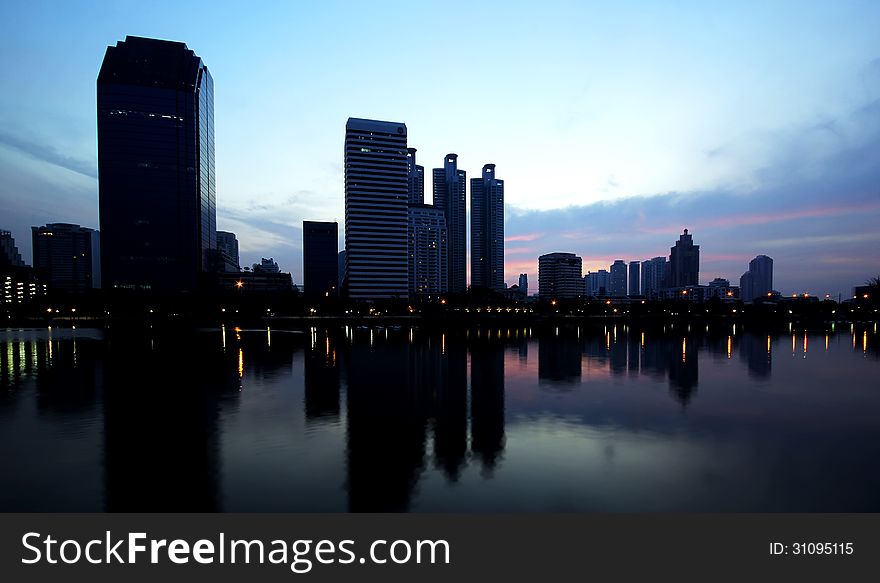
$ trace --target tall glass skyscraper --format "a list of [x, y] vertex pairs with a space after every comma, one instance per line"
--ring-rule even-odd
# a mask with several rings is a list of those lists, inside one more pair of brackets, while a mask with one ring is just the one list
[[484, 287], [499, 291], [504, 290], [504, 181], [495, 178], [495, 164], [485, 164], [482, 170], [482, 177], [471, 179], [471, 287]]
[[345, 218], [346, 286], [349, 297], [356, 299], [407, 298], [408, 292], [407, 222], [408, 216], [408, 170], [407, 127], [402, 123], [350, 118], [346, 125], [345, 150]]
[[433, 168], [433, 205], [443, 211], [445, 217], [448, 236], [447, 255], [448, 291], [452, 293], [461, 293], [466, 291], [466, 220], [466, 171], [457, 169], [457, 154], [451, 153], [446, 155], [443, 168]]
[[182, 43], [129, 36], [107, 49], [97, 82], [98, 157], [102, 279], [104, 288], [171, 292], [192, 291], [198, 287], [201, 273], [208, 270], [211, 255], [216, 246], [216, 203], [214, 146], [213, 82], [205, 63]]

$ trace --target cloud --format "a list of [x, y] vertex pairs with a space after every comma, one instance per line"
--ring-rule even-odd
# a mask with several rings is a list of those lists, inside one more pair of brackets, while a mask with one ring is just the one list
[[34, 142], [13, 134], [5, 130], [0, 130], [0, 144], [17, 151], [36, 160], [42, 161], [74, 172], [90, 178], [97, 178], [97, 166], [95, 162], [83, 160], [61, 154], [51, 146]]

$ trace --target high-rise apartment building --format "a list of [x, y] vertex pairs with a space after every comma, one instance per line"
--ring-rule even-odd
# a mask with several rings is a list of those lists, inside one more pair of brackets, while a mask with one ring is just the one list
[[694, 245], [692, 235], [688, 234], [688, 229], [684, 229], [683, 233], [670, 251], [670, 280], [667, 285], [673, 288], [680, 288], [699, 284], [699, 245]]
[[562, 298], [572, 298], [582, 295], [584, 291], [582, 276], [582, 258], [572, 253], [557, 253], [544, 254], [539, 257], [538, 268], [539, 297], [544, 300]]
[[409, 205], [408, 233], [409, 243], [409, 293], [413, 296], [439, 295], [447, 291], [448, 236], [445, 218], [443, 211], [431, 205]]
[[527, 297], [529, 289], [528, 286], [528, 274], [524, 273], [519, 274], [518, 285], [520, 291], [523, 295]]
[[589, 272], [584, 277], [584, 291], [585, 295], [593, 297], [604, 297], [610, 295], [610, 274], [606, 269], [601, 269], [596, 272]]
[[338, 223], [331, 222], [303, 221], [303, 276], [304, 294], [308, 297], [328, 297], [338, 295]]
[[629, 266], [629, 280], [628, 287], [630, 296], [638, 296], [642, 295], [641, 286], [641, 265], [639, 261], [630, 261]]
[[182, 43], [129, 36], [107, 49], [97, 81], [98, 166], [102, 280], [104, 288], [113, 290], [192, 291], [198, 287], [201, 273], [208, 271], [216, 245], [216, 214], [213, 99], [213, 81], [204, 62]]
[[482, 170], [482, 177], [471, 179], [471, 287], [484, 287], [498, 291], [504, 290], [504, 181], [496, 178], [494, 164], [485, 164]]
[[51, 290], [69, 293], [84, 293], [101, 287], [99, 235], [97, 231], [77, 225], [64, 223], [52, 223], [42, 227], [32, 227], [33, 249], [33, 265], [36, 272], [43, 282], [47, 284]]
[[747, 272], [742, 275], [740, 282], [740, 294], [743, 301], [750, 302], [756, 298], [766, 296], [773, 291], [773, 259], [765, 255], [758, 255], [749, 262], [749, 268]]
[[610, 267], [610, 288], [609, 292], [611, 296], [620, 297], [625, 297], [627, 294], [627, 264], [622, 260], [615, 260]]
[[405, 298], [408, 294], [408, 264], [407, 241], [409, 185], [407, 139], [407, 127], [402, 123], [350, 118], [346, 125], [345, 148], [345, 221], [346, 287], [349, 298], [365, 300], [398, 297]]
[[647, 260], [641, 261], [642, 281], [642, 294], [653, 299], [658, 297], [661, 290], [666, 287], [665, 279], [665, 275], [667, 268], [667, 258], [660, 256]]
[[452, 293], [463, 293], [467, 288], [466, 274], [467, 259], [466, 226], [467, 222], [466, 209], [466, 171], [457, 169], [457, 154], [451, 153], [446, 155], [443, 168], [433, 168], [433, 205], [443, 211], [448, 235], [447, 250], [447, 290]]
[[24, 263], [10, 231], [6, 230], [0, 230], [0, 268], [25, 267]]

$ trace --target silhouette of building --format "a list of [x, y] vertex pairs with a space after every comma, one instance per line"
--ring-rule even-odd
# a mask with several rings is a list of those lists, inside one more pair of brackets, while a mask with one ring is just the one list
[[408, 211], [408, 263], [409, 293], [413, 296], [435, 295], [447, 292], [448, 270], [448, 233], [443, 211], [435, 206], [410, 204]]
[[692, 236], [686, 228], [679, 239], [670, 251], [670, 281], [665, 284], [669, 287], [678, 288], [699, 284], [699, 245], [694, 245]]
[[252, 269], [254, 273], [260, 273], [277, 274], [281, 272], [280, 268], [277, 262], [274, 261], [274, 258], [261, 258], [261, 262], [252, 265]]
[[408, 204], [424, 204], [424, 167], [416, 164], [416, 148], [407, 148], [407, 165], [408, 187]]
[[630, 296], [637, 296], [642, 295], [641, 288], [641, 266], [639, 261], [630, 261], [629, 266], [629, 280], [628, 287]]
[[221, 231], [217, 231], [217, 249], [219, 254], [220, 270], [226, 272], [236, 272], [241, 271], [239, 252], [239, 245], [235, 234], [230, 232]]
[[740, 278], [740, 291], [743, 301], [750, 302], [759, 297], [764, 297], [773, 291], [773, 260], [769, 257], [765, 255], [758, 255], [749, 262], [749, 270]]
[[200, 274], [210, 270], [211, 256], [216, 247], [216, 210], [214, 142], [213, 82], [205, 63], [182, 43], [129, 36], [107, 49], [97, 81], [98, 166], [102, 280], [104, 289], [191, 291], [199, 286]]
[[557, 252], [539, 256], [538, 269], [539, 297], [543, 300], [573, 298], [583, 294], [582, 266], [582, 258], [572, 253], [564, 253]]
[[616, 297], [625, 297], [627, 294], [627, 264], [622, 260], [615, 260], [610, 267], [610, 295]]
[[641, 265], [642, 275], [642, 294], [650, 298], [656, 298], [661, 290], [666, 286], [665, 281], [665, 275], [667, 268], [667, 259], [664, 257], [655, 257], [649, 260], [642, 261]]
[[528, 274], [524, 273], [519, 274], [518, 285], [520, 293], [527, 297], [529, 289], [528, 286]]
[[62, 223], [52, 223], [42, 227], [32, 227], [34, 269], [43, 281], [53, 290], [71, 293], [84, 293], [92, 289], [97, 289], [101, 287], [100, 264], [100, 250], [99, 235], [97, 231], [77, 225]]
[[601, 269], [596, 272], [589, 272], [584, 278], [584, 291], [587, 296], [594, 297], [604, 297], [609, 295], [610, 285], [610, 275], [607, 270]]
[[463, 293], [466, 289], [466, 260], [467, 256], [466, 241], [466, 171], [457, 169], [457, 154], [451, 153], [444, 158], [444, 168], [433, 168], [433, 205], [442, 211], [445, 218], [448, 237], [447, 250], [447, 290], [452, 293]]
[[325, 222], [303, 221], [303, 275], [304, 295], [311, 297], [337, 296], [338, 286], [338, 226], [336, 222]]
[[346, 290], [350, 298], [365, 300], [408, 296], [407, 234], [409, 185], [407, 141], [407, 129], [404, 123], [349, 118], [346, 125], [345, 150], [345, 212]]
[[0, 230], [0, 268], [19, 267], [25, 267], [24, 263], [10, 231], [6, 230]]
[[495, 178], [495, 164], [487, 164], [483, 166], [482, 177], [471, 179], [471, 287], [484, 287], [498, 291], [504, 290], [504, 181]]
[[345, 280], [346, 251], [344, 249], [339, 252], [337, 258], [338, 278], [338, 285], [337, 289], [341, 291], [343, 287]]

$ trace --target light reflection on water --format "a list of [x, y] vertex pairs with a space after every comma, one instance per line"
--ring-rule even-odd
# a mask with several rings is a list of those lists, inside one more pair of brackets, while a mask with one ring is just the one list
[[880, 364], [874, 323], [832, 329], [751, 330], [724, 324], [642, 327], [635, 325], [508, 327], [433, 330], [414, 327], [353, 325], [291, 332], [276, 328], [203, 330], [186, 333], [129, 335], [85, 329], [0, 330], [0, 454], [7, 476], [0, 487], [0, 510], [463, 511], [623, 510], [766, 511], [879, 511], [880, 393], [875, 386]]

